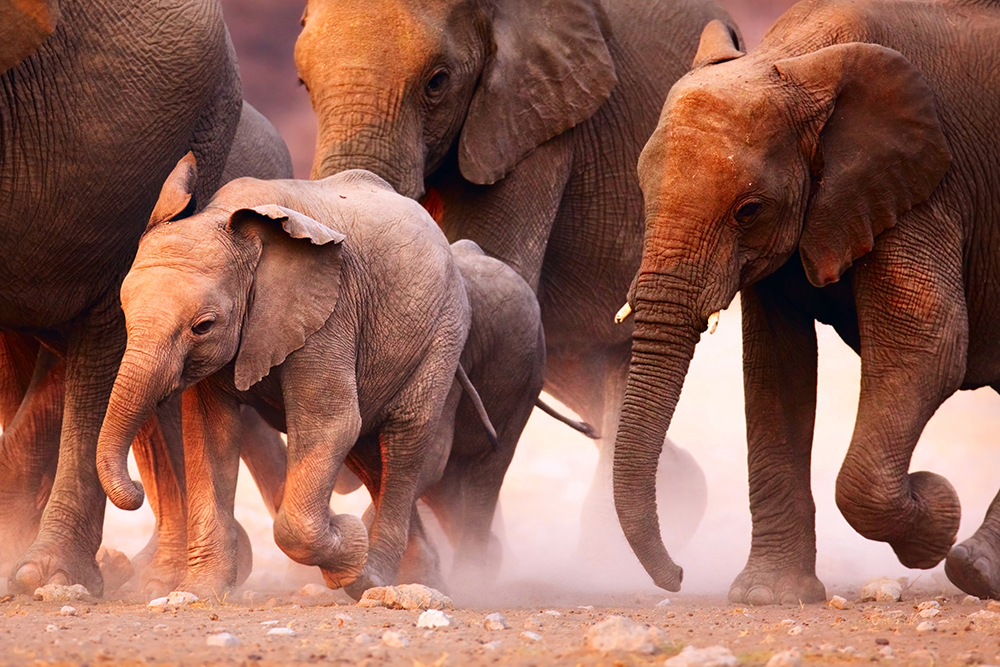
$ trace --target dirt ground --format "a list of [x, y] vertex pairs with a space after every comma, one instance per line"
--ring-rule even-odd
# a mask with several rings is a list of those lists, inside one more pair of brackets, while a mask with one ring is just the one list
[[[763, 665], [777, 652], [798, 648], [806, 665], [820, 664], [955, 665], [1000, 663], [1000, 604], [964, 601], [962, 594], [938, 595], [940, 613], [931, 620], [937, 629], [917, 631], [922, 619], [915, 605], [932, 599], [933, 590], [905, 590], [903, 603], [857, 603], [843, 610], [817, 605], [753, 608], [728, 604], [718, 597], [676, 596], [666, 605], [656, 606], [662, 598], [656, 595], [570, 597], [524, 584], [522, 589], [509, 588], [503, 595], [539, 600], [540, 604], [512, 607], [458, 608], [450, 613], [456, 622], [454, 629], [426, 630], [415, 627], [420, 612], [360, 608], [347, 602], [309, 606], [317, 601], [292, 594], [249, 593], [238, 600], [204, 601], [173, 611], [149, 611], [144, 604], [121, 601], [72, 601], [77, 616], [60, 615], [63, 603], [35, 602], [26, 596], [4, 597], [0, 603], [0, 665], [82, 664], [207, 664], [211, 665], [334, 664], [430, 666], [499, 665], [569, 665], [604, 666], [659, 665], [686, 646], [703, 647], [720, 645], [730, 649], [744, 666]], [[588, 629], [614, 613], [660, 629], [664, 640], [656, 654], [602, 653], [587, 648]], [[207, 646], [208, 636], [223, 632], [233, 633], [241, 642], [234, 647]], [[499, 611], [505, 616], [509, 630], [484, 630], [484, 616]], [[388, 630], [404, 634], [410, 646], [390, 647], [381, 640]], [[290, 628], [294, 635], [268, 635], [272, 628]], [[521, 634], [526, 628], [542, 638], [533, 640]], [[545, 598], [562, 600], [559, 606], [544, 605]], [[845, 597], [858, 592], [843, 590]]]

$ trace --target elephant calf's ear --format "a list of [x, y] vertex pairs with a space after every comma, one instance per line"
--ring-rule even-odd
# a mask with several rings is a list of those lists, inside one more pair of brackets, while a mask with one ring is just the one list
[[692, 69], [733, 60], [746, 55], [739, 47], [739, 40], [735, 30], [720, 20], [716, 19], [709, 22], [702, 31], [699, 47], [692, 64]]
[[178, 162], [162, 186], [160, 194], [146, 228], [147, 232], [158, 224], [168, 221], [179, 219], [193, 213], [195, 207], [194, 194], [197, 181], [197, 166], [195, 157], [192, 152], [187, 152]]
[[808, 54], [774, 63], [782, 79], [798, 87], [797, 94], [806, 96], [801, 108], [816, 110], [819, 137], [813, 158], [814, 184], [799, 245], [803, 265], [810, 282], [819, 287], [835, 282], [850, 265], [873, 248], [875, 236], [895, 225], [901, 215], [928, 199], [943, 178], [952, 158], [935, 109], [934, 94], [922, 76], [902, 54], [886, 47], [865, 43], [850, 43], [827, 47]]
[[323, 326], [333, 312], [338, 299], [344, 235], [299, 212], [275, 204], [234, 211], [227, 226], [233, 233], [254, 236], [259, 239], [261, 250], [255, 271], [235, 366], [235, 383], [238, 390], [245, 391], [269, 373], [271, 368], [282, 363], [289, 354], [302, 347], [310, 336]]

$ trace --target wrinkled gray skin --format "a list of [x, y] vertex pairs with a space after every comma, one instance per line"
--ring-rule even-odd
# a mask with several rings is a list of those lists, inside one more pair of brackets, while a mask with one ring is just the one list
[[[352, 585], [353, 594], [396, 578], [427, 452], [433, 449], [438, 425], [468, 332], [470, 313], [462, 279], [443, 235], [420, 205], [394, 193], [386, 183], [369, 172], [353, 171], [320, 181], [264, 181], [242, 178], [225, 186], [202, 213], [185, 219], [187, 194], [197, 182], [194, 161], [187, 155], [166, 181], [157, 209], [164, 215], [153, 221], [121, 290], [129, 338], [99, 442], [98, 469], [109, 498], [119, 507], [134, 509], [142, 503], [142, 492], [128, 477], [126, 455], [135, 434], [155, 404], [189, 387], [183, 395], [188, 506], [199, 515], [188, 524], [189, 569], [179, 587], [196, 592], [229, 590], [236, 582], [236, 563], [217, 554], [235, 553], [237, 538], [233, 510], [240, 443], [233, 438], [242, 403], [255, 408], [272, 426], [288, 433], [288, 466], [283, 500], [274, 522], [274, 541], [295, 561], [320, 567], [330, 588]], [[329, 500], [339, 468], [357, 441], [362, 455], [380, 457], [384, 466], [371, 537], [357, 517], [330, 514]]]
[[[0, 424], [5, 432], [0, 437], [0, 447], [6, 446], [6, 437], [33, 443], [28, 460], [0, 455], [0, 488], [15, 499], [33, 500], [26, 505], [11, 503], [3, 506], [5, 540], [0, 548], [0, 576], [7, 576], [11, 563], [25, 550], [37, 534], [40, 517], [48, 497], [56, 465], [64, 394], [64, 364], [58, 357], [40, 346], [30, 337], [7, 333], [0, 334]], [[154, 597], [168, 593], [182, 579], [187, 563], [186, 524], [180, 425], [179, 402], [157, 408], [158, 420], [151, 419], [140, 432], [133, 445], [138, 466], [157, 524], [149, 543], [132, 560], [135, 579], [128, 586]], [[292, 177], [291, 157], [276, 129], [255, 109], [245, 102], [223, 174], [223, 183], [244, 176], [269, 179]], [[280, 500], [284, 481], [284, 445], [278, 433], [264, 423], [250, 408], [244, 409], [241, 429], [242, 455], [273, 517]], [[243, 578], [249, 574], [250, 543], [242, 532], [238, 557]], [[102, 576], [109, 576], [101, 563]]]
[[652, 515], [657, 457], [695, 347], [710, 315], [741, 294], [752, 540], [748, 563], [729, 591], [733, 602], [757, 604], [822, 601], [826, 592], [815, 574], [816, 551], [810, 461], [816, 402], [816, 321], [830, 324], [861, 357], [861, 389], [855, 431], [835, 488], [837, 504], [847, 521], [864, 537], [889, 543], [904, 566], [930, 569], [947, 556], [947, 575], [964, 590], [982, 596], [1000, 594], [1000, 511], [994, 501], [982, 529], [952, 550], [960, 519], [959, 498], [945, 478], [927, 471], [909, 472], [911, 455], [923, 428], [940, 404], [956, 390], [1000, 385], [1000, 234], [1000, 163], [982, 147], [1000, 144], [1000, 90], [995, 77], [1000, 8], [995, 2], [929, 2], [817, 0], [797, 4], [780, 19], [754, 51], [743, 57], [726, 28], [714, 23], [705, 29], [695, 69], [675, 85], [638, 167], [648, 210], [645, 250], [632, 295], [636, 318], [630, 377], [615, 451], [615, 499], [626, 535], [656, 584], [675, 591], [681, 574], [661, 544]]
[[[203, 165], [198, 195], [203, 202], [217, 188], [240, 114], [241, 96], [235, 60], [217, 1], [171, 0], [156, 4], [135, 0], [55, 1], [0, 1], [0, 68], [10, 68], [0, 76], [0, 329], [43, 340], [65, 358], [65, 393], [56, 473], [47, 464], [30, 471], [25, 486], [15, 489], [27, 506], [35, 502], [42, 482], [53, 474], [50, 499], [41, 515], [37, 537], [15, 564], [9, 581], [13, 590], [29, 592], [48, 582], [81, 583], [98, 596], [104, 587], [94, 557], [101, 540], [104, 500], [94, 464], [97, 437], [126, 337], [117, 295], [162, 184], [179, 157], [192, 150]], [[6, 460], [45, 461], [31, 440], [4, 435], [3, 455]], [[32, 400], [21, 405], [34, 408], [42, 404]]]
[[[546, 390], [600, 430], [599, 462], [584, 514], [583, 553], [610, 565], [600, 554], [620, 543], [611, 501], [612, 444], [628, 371], [631, 325], [615, 326], [612, 320], [638, 267], [642, 249], [643, 205], [635, 168], [642, 146], [653, 130], [670, 86], [688, 70], [702, 27], [712, 18], [728, 19], [722, 10], [708, 0], [440, 0], [310, 0], [294, 55], [301, 78], [308, 88], [320, 125], [312, 176], [317, 179], [355, 166], [376, 172], [406, 196], [424, 199], [451, 239], [468, 238], [515, 269], [537, 292], [547, 339]], [[676, 544], [684, 543], [697, 526], [706, 503], [704, 476], [689, 454], [668, 442], [663, 450], [661, 496], [666, 524]], [[622, 570], [620, 558], [601, 575], [604, 580]]]

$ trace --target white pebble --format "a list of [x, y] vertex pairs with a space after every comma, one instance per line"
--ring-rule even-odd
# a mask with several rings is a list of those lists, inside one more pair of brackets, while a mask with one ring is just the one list
[[961, 602], [962, 605], [975, 605], [980, 603], [982, 601], [976, 596], [970, 595], [966, 595]]
[[228, 632], [222, 632], [207, 636], [206, 643], [208, 646], [221, 647], [232, 647], [240, 645], [240, 640], [234, 635]]
[[936, 624], [930, 621], [924, 621], [917, 625], [916, 630], [918, 632], [929, 632], [936, 631], [937, 627]]
[[74, 607], [67, 605], [61, 608], [59, 612], [61, 616], [76, 616], [77, 611]]
[[657, 603], [656, 603], [655, 607], [661, 608], [664, 607], [671, 605], [671, 599], [669, 598], [665, 598]]
[[792, 619], [784, 619], [777, 624], [781, 627], [794, 626], [796, 622]]
[[88, 589], [78, 583], [71, 586], [67, 586], [59, 584], [49, 584], [41, 587], [36, 588], [33, 594], [33, 599], [37, 601], [56, 602], [63, 602], [83, 599], [90, 596]]
[[863, 588], [861, 592], [861, 601], [893, 602], [897, 602], [901, 600], [902, 592], [902, 587], [898, 581], [886, 577], [882, 577], [868, 582]]
[[490, 642], [489, 642], [482, 645], [484, 650], [489, 651], [497, 651], [502, 643], [500, 640], [495, 640]]
[[604, 653], [617, 652], [634, 652], [651, 654], [656, 651], [655, 637], [646, 626], [639, 624], [627, 617], [612, 615], [591, 627], [587, 634], [587, 645], [590, 649]]
[[279, 621], [275, 620], [267, 620], [269, 621], [264, 621], [260, 622], [260, 625], [265, 626], [274, 626], [279, 624]]
[[354, 642], [358, 644], [364, 644], [369, 643], [374, 640], [370, 635], [362, 633], [358, 635], [354, 638]]
[[539, 641], [543, 638], [540, 634], [530, 631], [523, 631], [520, 635], [521, 638], [531, 641], [535, 642]]
[[798, 625], [789, 629], [787, 634], [791, 636], [796, 636], [802, 634], [804, 629], [803, 626]]
[[894, 652], [891, 646], [881, 646], [876, 652], [885, 658], [891, 658], [895, 657]]
[[334, 618], [337, 622], [337, 626], [344, 626], [353, 623], [353, 619], [350, 615], [343, 613], [337, 613]]
[[930, 600], [919, 603], [916, 608], [920, 611], [931, 609], [940, 609], [940, 603], [935, 600]]
[[556, 610], [546, 610], [542, 612], [543, 614], [555, 617], [560, 617], [562, 616], [561, 612], [560, 612]]
[[739, 665], [739, 661], [730, 650], [722, 646], [715, 646], [699, 649], [692, 646], [687, 646], [677, 655], [669, 659], [665, 663], [666, 667], [735, 667]]
[[407, 648], [410, 644], [408, 639], [403, 633], [392, 631], [386, 631], [382, 636], [381, 640], [384, 645], [394, 648]]
[[928, 619], [933, 618], [937, 616], [941, 613], [939, 609], [935, 608], [929, 608], [921, 610], [917, 613], [920, 618]]
[[797, 650], [793, 649], [777, 653], [770, 658], [766, 664], [766, 667], [801, 667], [802, 663], [802, 654]]
[[848, 608], [850, 604], [848, 600], [838, 595], [834, 595], [828, 602], [828, 607], [839, 610], [844, 610]]
[[500, 613], [492, 613], [487, 615], [483, 624], [485, 630], [496, 631], [505, 630], [509, 628], [509, 626], [504, 616]]
[[49, 624], [45, 627], [46, 632], [57, 632], [59, 629], [59, 627], [53, 624]]
[[593, 610], [595, 606], [591, 605], [579, 605], [578, 608], [584, 610]]
[[420, 614], [417, 622], [416, 627], [434, 629], [451, 627], [453, 624], [451, 617], [437, 609], [428, 609]]
[[286, 627], [275, 627], [268, 630], [267, 635], [278, 636], [295, 636], [296, 632], [292, 628]]

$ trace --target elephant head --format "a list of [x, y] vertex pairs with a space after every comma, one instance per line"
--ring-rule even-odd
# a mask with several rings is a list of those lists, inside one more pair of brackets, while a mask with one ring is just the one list
[[319, 135], [312, 175], [316, 179], [352, 167], [366, 168], [382, 176], [400, 193], [417, 199], [425, 190], [424, 182], [455, 149], [461, 174], [474, 184], [491, 184], [504, 177], [516, 163], [536, 147], [591, 116], [608, 97], [616, 83], [615, 71], [605, 39], [609, 27], [599, 0], [309, 0], [303, 19], [303, 29], [294, 51], [300, 77], [308, 89], [319, 120]]
[[0, 43], [0, 74], [14, 67], [34, 52], [55, 30], [60, 17], [59, 0], [0, 0], [0, 25], [4, 26], [3, 39]]
[[928, 198], [944, 176], [951, 159], [928, 85], [910, 62], [895, 50], [867, 43], [843, 43], [776, 60], [774, 48], [743, 56], [726, 27], [715, 21], [706, 27], [693, 71], [680, 80], [670, 92], [656, 130], [641, 155], [638, 172], [647, 208], [643, 259], [628, 298], [635, 312], [632, 357], [615, 450], [614, 489], [617, 512], [629, 543], [657, 585], [677, 591], [683, 574], [662, 545], [655, 513], [655, 475], [658, 456], [699, 337], [717, 312], [727, 307], [739, 290], [770, 274], [798, 254], [809, 281], [818, 288], [836, 281], [853, 262], [871, 250], [879, 234], [897, 223], [899, 216]]
[[109, 499], [123, 509], [137, 509], [143, 501], [142, 489], [128, 478], [126, 459], [130, 443], [152, 409], [162, 401], [233, 363], [236, 389], [246, 391], [301, 345], [328, 320], [338, 299], [342, 234], [295, 210], [271, 202], [283, 200], [269, 182], [241, 178], [225, 186], [203, 212], [184, 219], [193, 207], [196, 167], [192, 153], [181, 160], [164, 185], [133, 264], [122, 285], [121, 296], [129, 338], [98, 442], [98, 470]]

